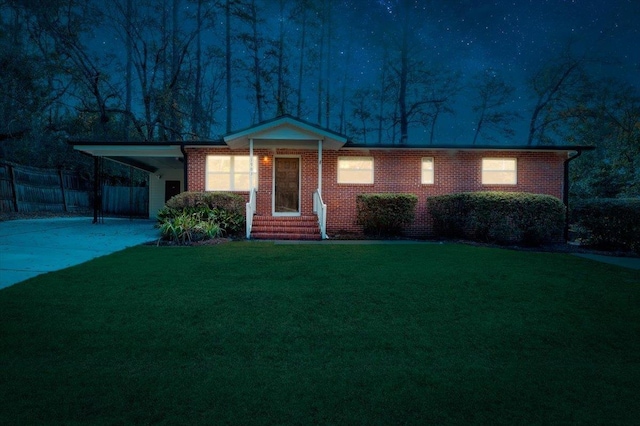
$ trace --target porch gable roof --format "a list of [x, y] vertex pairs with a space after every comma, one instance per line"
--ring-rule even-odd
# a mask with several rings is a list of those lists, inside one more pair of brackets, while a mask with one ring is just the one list
[[316, 147], [319, 140], [323, 141], [323, 149], [340, 150], [348, 141], [348, 137], [288, 115], [284, 115], [271, 120], [265, 121], [240, 131], [234, 132], [223, 137], [224, 142], [232, 149], [247, 148], [251, 139], [253, 139], [255, 147], [268, 148], [290, 148], [295, 149]]

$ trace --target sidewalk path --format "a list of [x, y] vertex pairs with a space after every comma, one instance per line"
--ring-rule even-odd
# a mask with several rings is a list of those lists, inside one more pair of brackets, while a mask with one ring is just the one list
[[640, 270], [640, 258], [628, 257], [618, 257], [602, 255], [594, 254], [581, 253], [577, 253], [574, 255], [581, 257], [597, 261], [611, 264], [619, 266], [633, 269]]

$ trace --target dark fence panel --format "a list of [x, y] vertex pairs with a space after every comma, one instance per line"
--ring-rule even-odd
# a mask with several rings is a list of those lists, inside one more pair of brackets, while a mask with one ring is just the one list
[[[93, 187], [91, 182], [74, 172], [51, 169], [41, 169], [9, 163], [0, 162], [0, 212], [72, 212], [93, 209]], [[128, 187], [104, 185], [102, 192], [102, 214], [148, 217], [149, 194], [148, 187]]]
[[84, 190], [78, 190], [66, 189], [65, 194], [66, 208], [68, 212], [73, 212], [85, 210], [93, 208], [90, 191]]
[[103, 212], [107, 214], [121, 215], [142, 216], [146, 217], [148, 213], [149, 196], [148, 187], [134, 187], [112, 186], [105, 185], [102, 192]]
[[13, 189], [11, 171], [11, 166], [7, 164], [0, 163], [0, 212], [15, 212], [16, 208], [14, 200], [15, 197]]
[[41, 211], [56, 212], [65, 212], [64, 201], [61, 187], [49, 187], [21, 183], [15, 185], [16, 197], [19, 212], [37, 212]]

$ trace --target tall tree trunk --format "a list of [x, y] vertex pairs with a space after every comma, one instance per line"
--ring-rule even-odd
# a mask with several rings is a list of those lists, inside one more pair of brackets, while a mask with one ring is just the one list
[[[162, 96], [158, 98], [158, 94], [155, 94], [156, 98], [156, 105], [158, 105], [158, 120], [159, 124], [158, 131], [158, 136], [160, 140], [166, 140], [167, 110], [166, 100]], [[168, 88], [170, 79], [168, 67], [168, 60], [166, 50], [163, 48], [160, 54], [161, 71], [162, 77], [162, 93]], [[162, 5], [161, 28], [161, 44], [166, 47], [168, 36], [168, 25], [167, 0], [163, 0]]]
[[254, 83], [256, 102], [258, 117], [258, 122], [263, 122], [263, 105], [262, 80], [261, 75], [260, 52], [258, 28], [258, 17], [256, 4], [255, 0], [252, 0], [251, 5], [251, 22], [252, 34], [254, 45], [253, 53], [254, 79]]
[[398, 103], [400, 115], [400, 144], [403, 145], [407, 143], [408, 139], [408, 115], [406, 101], [407, 84], [408, 74], [408, 32], [405, 27], [403, 30], [402, 44], [400, 53], [401, 57], [400, 79], [399, 84], [400, 85], [399, 92]]
[[124, 120], [124, 124], [125, 140], [129, 140], [129, 128], [131, 124], [132, 98], [132, 67], [133, 63], [132, 54], [133, 47], [132, 32], [132, 12], [133, 14], [132, 0], [127, 0], [126, 7], [126, 32], [127, 36], [126, 43], [126, 81], [125, 108], [126, 112]]
[[284, 95], [284, 54], [284, 0], [279, 0], [280, 14], [278, 48], [278, 59], [277, 82], [277, 93], [276, 97], [277, 107], [277, 111], [276, 115], [279, 116], [283, 115], [287, 112], [286, 109]]
[[170, 112], [171, 138], [175, 140], [181, 138], [181, 134], [179, 113], [179, 109], [178, 105], [179, 101], [179, 85], [174, 82], [179, 73], [179, 59], [180, 55], [179, 36], [179, 30], [178, 13], [180, 1], [178, 0], [173, 0], [172, 5], [172, 33], [171, 44], [172, 48], [171, 69], [171, 81]]
[[201, 86], [202, 74], [202, 40], [201, 36], [202, 28], [202, 4], [203, 0], [198, 0], [196, 15], [196, 29], [197, 33], [196, 40], [196, 68], [194, 86], [194, 91], [192, 108], [191, 127], [192, 137], [199, 139], [203, 130], [201, 125], [203, 117], [202, 116], [202, 90]]
[[350, 69], [351, 54], [353, 34], [352, 27], [349, 27], [346, 56], [344, 69], [343, 80], [341, 91], [341, 101], [339, 121], [339, 132], [344, 135], [345, 129], [346, 100], [346, 94], [347, 82], [349, 74]]
[[323, 70], [324, 58], [324, 47], [326, 24], [326, 0], [323, 0], [323, 4], [321, 14], [321, 19], [320, 26], [321, 24], [320, 37], [319, 50], [318, 73], [318, 88], [317, 111], [317, 122], [320, 126], [322, 123], [322, 116], [323, 108], [322, 110], [323, 96], [323, 82], [324, 74]]
[[473, 140], [472, 145], [476, 145], [477, 139], [479, 135], [481, 127], [482, 127], [484, 119], [484, 109], [479, 119], [477, 124], [476, 129]]
[[296, 109], [296, 113], [297, 117], [301, 117], [302, 99], [303, 75], [306, 44], [307, 16], [307, 8], [305, 3], [303, 3], [301, 12], [302, 14], [301, 43], [300, 41], [300, 59], [298, 71], [297, 103]]
[[325, 127], [330, 128], [331, 99], [331, 88], [332, 66], [332, 43], [331, 43], [333, 35], [332, 14], [332, 7], [331, 0], [326, 0], [327, 16], [327, 63], [326, 72], [325, 115]]
[[439, 116], [440, 110], [438, 106], [436, 106], [436, 111], [435, 111], [433, 119], [431, 123], [430, 130], [430, 135], [429, 144], [433, 146], [434, 141], [435, 129], [438, 116]]
[[380, 80], [380, 90], [378, 110], [378, 144], [382, 144], [382, 136], [384, 116], [384, 105], [386, 97], [386, 86], [388, 59], [388, 52], [385, 46], [384, 51], [382, 65], [382, 70]]
[[232, 129], [232, 99], [231, 64], [232, 60], [231, 39], [231, 0], [226, 0], [225, 17], [225, 61], [226, 83], [226, 132], [230, 133]]

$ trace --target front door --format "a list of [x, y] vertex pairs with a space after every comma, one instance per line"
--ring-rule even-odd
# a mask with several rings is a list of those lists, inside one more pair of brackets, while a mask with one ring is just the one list
[[168, 180], [166, 181], [165, 182], [165, 203], [171, 198], [176, 195], [180, 194], [181, 184], [181, 182], [176, 180]]
[[278, 214], [299, 214], [300, 210], [299, 203], [300, 193], [299, 195], [300, 181], [300, 158], [275, 157], [274, 162], [274, 213]]

